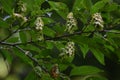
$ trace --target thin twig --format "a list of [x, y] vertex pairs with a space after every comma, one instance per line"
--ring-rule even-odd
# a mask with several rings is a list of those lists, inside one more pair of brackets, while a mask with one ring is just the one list
[[[44, 41], [55, 40], [53, 41], [63, 39], [67, 37], [72, 37], [70, 36], [78, 35], [86, 33], [92, 33], [96, 31], [89, 31], [85, 32], [79, 31], [80, 32], [76, 32], [72, 34], [66, 34], [52, 38], [45, 38]], [[23, 43], [19, 42], [21, 43], [12, 43], [2, 42], [1, 40], [0, 44], [3, 45], [15, 46], [16, 45], [24, 45], [33, 43], [40, 42], [39, 40], [35, 41], [30, 41]], [[108, 32], [118, 34], [120, 34], [120, 32], [113, 32], [110, 30], [104, 30], [102, 31], [98, 31], [101, 32]]]
[[19, 30], [19, 28], [13, 32], [4, 39], [0, 41], [2, 42], [5, 41], [13, 35]]
[[40, 67], [41, 67], [41, 68], [44, 72], [49, 73], [49, 71], [41, 65], [40, 64], [37, 60], [37, 59], [34, 58], [30, 55], [28, 54], [32, 54], [28, 51], [26, 51], [21, 48], [18, 46], [13, 46], [15, 47], [21, 51], [23, 53], [35, 63]]
[[[63, 38], [72, 36], [76, 35], [80, 35], [82, 33], [93, 33], [91, 31], [87, 32], [78, 31], [80, 32], [76, 32], [72, 34], [66, 34], [52, 38], [45, 38], [44, 41], [53, 40], [58, 40], [63, 39]], [[37, 42], [41, 42], [38, 40], [36, 41], [29, 41], [25, 43], [12, 43], [2, 42], [1, 40], [0, 44], [5, 45], [13, 46], [16, 45], [24, 45], [33, 43]]]
[[[19, 45], [32, 44], [30, 43], [41, 42], [39, 41], [29, 41], [25, 43], [9, 43], [4, 41], [7, 39], [12, 35], [18, 31], [16, 30], [17, 31], [13, 32], [14, 33], [10, 35], [3, 40], [1, 41], [0, 42], [1, 45], [6, 45], [10, 46], [15, 47], [23, 53], [35, 63], [39, 66], [40, 66], [43, 71], [49, 74], [50, 74], [48, 70], [41, 65], [40, 64], [37, 59], [34, 58], [30, 55], [28, 54], [32, 54], [28, 51], [25, 51], [25, 50], [19, 47]], [[70, 37], [75, 35], [79, 35], [85, 33], [90, 33], [97, 32], [95, 31], [89, 31], [85, 32], [79, 31], [80, 32], [76, 32], [72, 34], [66, 34], [52, 38], [45, 38], [45, 41], [54, 40], [58, 40], [63, 39], [67, 37]], [[102, 33], [103, 32], [108, 32], [118, 34], [120, 34], [120, 32], [114, 32], [110, 30], [104, 30], [102, 31], [96, 31]]]

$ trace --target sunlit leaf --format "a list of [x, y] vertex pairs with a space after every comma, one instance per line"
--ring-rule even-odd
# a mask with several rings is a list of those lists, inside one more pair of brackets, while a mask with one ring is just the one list
[[88, 45], [80, 45], [80, 48], [83, 54], [84, 59], [86, 55], [89, 50], [89, 49]]
[[96, 67], [92, 66], [89, 66], [85, 65], [87, 66], [82, 66], [73, 68], [70, 74], [72, 76], [74, 76], [77, 75], [75, 76], [80, 75], [86, 75], [95, 74], [101, 72], [102, 72], [104, 71]]
[[4, 0], [0, 0], [0, 2], [3, 7], [3, 8], [7, 13], [12, 14], [13, 11], [12, 10], [13, 3], [11, 2], [14, 0], [6, 0], [8, 1]]
[[103, 7], [104, 9], [104, 7], [107, 3], [108, 2], [111, 0], [102, 0], [97, 2], [92, 6], [91, 11], [92, 15], [93, 13], [100, 12]]
[[102, 76], [93, 76], [92, 78], [92, 76], [86, 79], [87, 80], [108, 80], [108, 79]]
[[43, 34], [47, 35], [45, 36], [54, 37], [55, 35], [55, 31], [45, 26], [43, 30]]
[[59, 2], [49, 1], [49, 3], [52, 8], [53, 9], [63, 18], [65, 19], [67, 16], [69, 10], [68, 9], [67, 5], [61, 2]]
[[1, 23], [0, 28], [9, 28], [9, 24], [8, 24], [0, 18], [0, 25]]
[[94, 48], [90, 48], [90, 49], [93, 53], [95, 57], [100, 63], [104, 65], [105, 64], [104, 59], [104, 54], [99, 50]]
[[27, 37], [25, 32], [21, 32], [19, 33], [20, 35], [20, 39], [23, 43], [27, 42]]

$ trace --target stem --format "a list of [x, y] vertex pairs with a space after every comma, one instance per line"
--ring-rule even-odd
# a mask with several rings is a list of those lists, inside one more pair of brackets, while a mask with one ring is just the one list
[[[55, 41], [56, 40], [64, 39], [63, 38], [72, 36], [77, 35], [83, 34], [86, 33], [92, 33], [97, 31], [89, 31], [85, 32], [79, 31], [80, 32], [76, 32], [72, 34], [66, 34], [52, 38], [47, 38], [43, 39], [46, 41], [53, 40]], [[1, 45], [6, 45], [11, 46], [22, 45], [31, 44], [37, 42], [41, 42], [38, 40], [36, 41], [29, 41], [25, 43], [9, 43], [1, 41], [0, 42]], [[109, 30], [104, 30], [102, 31], [98, 31], [101, 32], [107, 32], [111, 33], [120, 34], [120, 32], [113, 32]]]
[[8, 39], [9, 38], [19, 30], [19, 28], [13, 32], [4, 39], [0, 41], [2, 42]]
[[[25, 43], [9, 43], [4, 41], [6, 40], [10, 37], [15, 33], [19, 30], [17, 30], [15, 31], [7, 37], [1, 41], [0, 42], [1, 45], [5, 45], [14, 47], [18, 49], [19, 50], [29, 58], [36, 64], [41, 67], [42, 70], [47, 73], [50, 74], [48, 70], [44, 67], [41, 65], [40, 64], [37, 59], [33, 58], [31, 55], [28, 55], [32, 53], [28, 51], [26, 51], [23, 49], [19, 47], [19, 45], [23, 45], [30, 44], [38, 42], [41, 42], [39, 40], [37, 41], [29, 41]], [[97, 32], [95, 31], [86, 31], [88, 32], [78, 31], [80, 32], [76, 32], [72, 34], [66, 34], [52, 38], [45, 38], [45, 41], [54, 40], [59, 40], [64, 38], [69, 37], [76, 35], [80, 35], [86, 33], [90, 33]], [[102, 31], [96, 31], [102, 33], [103, 32], [108, 32], [118, 34], [120, 34], [120, 32], [114, 32], [110, 30], [104, 30]], [[62, 77], [65, 78], [67, 77]], [[69, 78], [67, 79], [69, 80]]]
[[18, 46], [13, 46], [15, 47], [21, 51], [23, 53], [35, 63], [39, 66], [40, 66], [43, 71], [47, 73], [49, 73], [49, 71], [41, 65], [39, 63], [37, 60], [37, 59], [34, 58], [30, 55], [28, 54], [32, 54], [28, 51], [26, 51], [21, 48]]

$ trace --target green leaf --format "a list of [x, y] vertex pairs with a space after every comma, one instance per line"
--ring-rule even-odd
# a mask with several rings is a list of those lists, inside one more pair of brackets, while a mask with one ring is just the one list
[[26, 32], [19, 32], [20, 38], [20, 39], [22, 42], [23, 43], [27, 42], [27, 39]]
[[43, 34], [47, 35], [45, 36], [54, 37], [55, 35], [55, 31], [50, 28], [49, 28], [45, 26], [44, 26], [43, 30]]
[[[45, 0], [23, 0], [24, 2], [24, 3], [28, 4], [26, 5], [29, 10], [31, 11], [35, 11], [40, 9], [43, 2], [45, 2]], [[33, 6], [33, 4], [34, 4], [34, 5]]]
[[74, 58], [74, 56], [66, 56], [62, 59], [60, 59], [64, 62], [63, 63], [70, 65]]
[[4, 49], [3, 48], [0, 52], [3, 56], [5, 60], [6, 59], [11, 65], [13, 58], [11, 53], [10, 55], [10, 51]]
[[38, 52], [39, 54], [40, 50], [40, 46], [37, 46], [39, 45], [32, 43], [34, 44], [28, 44], [20, 47], [22, 48], [29, 51]]
[[[94, 31], [95, 30], [95, 26], [91, 25], [87, 25], [89, 26], [86, 26], [82, 29], [87, 32], [88, 31]], [[85, 29], [84, 30], [84, 28], [85, 28]]]
[[[90, 0], [83, 0], [83, 6], [87, 9], [89, 10], [92, 6], [92, 1]], [[79, 1], [80, 1], [81, 0], [79, 0]]]
[[[26, 3], [27, 13], [30, 14], [31, 14], [31, 16], [35, 17], [37, 15], [42, 15], [43, 11], [42, 13], [41, 7], [42, 3], [46, 1], [44, 0], [22, 0], [25, 5]], [[29, 12], [30, 12], [31, 13], [29, 13]]]
[[73, 11], [75, 17], [79, 18], [85, 25], [88, 21], [88, 19], [90, 15], [90, 10], [92, 6], [92, 4], [91, 0], [75, 0], [75, 3], [74, 3], [72, 11]]
[[113, 22], [114, 25], [116, 25], [120, 24], [120, 18], [116, 19], [114, 19]]
[[106, 6], [104, 9], [105, 11], [109, 12], [113, 11], [118, 10], [118, 4], [116, 3], [110, 3], [107, 5]]
[[32, 71], [26, 76], [25, 80], [34, 80], [38, 79], [38, 78], [37, 74], [33, 71]]
[[56, 11], [63, 19], [66, 19], [67, 15], [69, 11], [67, 5], [61, 2], [59, 2], [49, 1], [49, 3], [52, 9]]
[[30, 41], [31, 41], [32, 38], [36, 38], [31, 35], [36, 35], [33, 33], [34, 34], [30, 33], [33, 31], [31, 30], [27, 31], [27, 30], [23, 31], [20, 31], [19, 34], [20, 41], [23, 43]]
[[11, 43], [15, 43], [19, 41], [19, 38], [17, 37], [12, 37], [8, 39], [7, 38], [7, 42]]
[[3, 8], [7, 13], [12, 14], [12, 8], [13, 0], [0, 0], [0, 2], [3, 7]]
[[54, 43], [50, 41], [46, 41], [47, 47], [46, 45], [47, 49], [52, 49], [54, 47]]
[[[17, 33], [15, 33], [12, 35], [10, 35], [12, 36], [5, 41], [12, 43], [20, 42], [19, 33], [18, 31]], [[11, 32], [10, 34], [12, 34]]]
[[4, 28], [0, 28], [0, 40], [4, 40], [5, 39], [9, 36], [10, 32], [9, 30]]
[[41, 53], [36, 56], [39, 58], [45, 58], [50, 57], [51, 51], [52, 50], [46, 49], [45, 50], [41, 50], [40, 52]]
[[58, 65], [60, 66], [59, 67], [61, 71], [63, 71], [67, 69], [69, 65], [68, 64], [64, 64], [62, 63]]
[[101, 76], [97, 76], [95, 77], [90, 77], [85, 80], [109, 80], [106, 78]]
[[9, 24], [8, 24], [0, 18], [0, 28], [9, 28]]
[[17, 56], [23, 61], [28, 64], [33, 65], [31, 59], [26, 56], [25, 53], [22, 52], [16, 48], [13, 48], [14, 54]]
[[55, 21], [50, 18], [43, 17], [42, 19], [44, 23], [45, 24], [49, 24], [54, 22]]
[[109, 32], [115, 34], [113, 33], [117, 33], [120, 34], [120, 30], [110, 30], [109, 29], [108, 34]]
[[96, 58], [101, 64], [105, 65], [104, 59], [104, 55], [99, 49], [95, 48], [90, 48], [90, 50], [91, 50], [93, 54]]
[[106, 4], [107, 3], [111, 0], [102, 0], [97, 2], [92, 6], [91, 11], [92, 15], [93, 14], [97, 12], [100, 12], [101, 9], [104, 8], [104, 7]]
[[115, 50], [113, 46], [109, 45], [104, 45], [104, 46], [113, 52]]
[[92, 66], [81, 66], [79, 67], [74, 67], [70, 73], [71, 77], [72, 76], [85, 75], [96, 74], [100, 72], [102, 72], [104, 71], [96, 67]]
[[89, 50], [89, 49], [88, 45], [82, 44], [84, 45], [80, 45], [80, 48], [83, 54], [84, 59], [86, 55]]
[[81, 45], [87, 44], [85, 45], [92, 44], [90, 43], [94, 41], [90, 40], [92, 39], [85, 36], [80, 36], [76, 35], [76, 36], [71, 37], [72, 41], [73, 41], [78, 44]]
[[56, 35], [62, 35], [65, 31], [65, 26], [61, 26], [60, 24], [55, 24], [57, 25], [53, 26], [53, 28], [56, 33]]
[[[48, 74], [43, 74], [41, 78], [41, 80], [55, 80]], [[57, 78], [56, 80], [58, 80]]]
[[[96, 58], [100, 63], [104, 65], [105, 64], [104, 61], [104, 55], [101, 50], [100, 52], [101, 48], [102, 50], [101, 46], [99, 44], [103, 45], [104, 44], [104, 40], [103, 42], [101, 38], [90, 38], [83, 36], [75, 36], [71, 38], [73, 41], [79, 45], [88, 45], [89, 48], [93, 53]], [[99, 50], [99, 49], [100, 49], [100, 50]]]
[[62, 41], [57, 41], [56, 40], [55, 45], [57, 48], [57, 49], [61, 50], [64, 46], [65, 48], [65, 46]]
[[75, 0], [75, 2], [73, 7], [73, 11], [76, 10], [74, 11], [79, 10], [82, 8], [83, 8], [83, 4], [81, 3], [85, 0]]
[[38, 34], [36, 30], [30, 30], [29, 32], [31, 36], [30, 37], [32, 41], [37, 41], [38, 39], [37, 33]]

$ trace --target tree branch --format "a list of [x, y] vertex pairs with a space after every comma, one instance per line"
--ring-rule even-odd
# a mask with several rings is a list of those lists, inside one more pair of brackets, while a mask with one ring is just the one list
[[[62, 39], [66, 37], [75, 36], [73, 35], [78, 35], [86, 33], [92, 33], [97, 31], [90, 31], [85, 32], [79, 31], [80, 32], [76, 32], [72, 34], [66, 34], [52, 38], [45, 38], [44, 41], [54, 40], [58, 40]], [[24, 45], [33, 43], [37, 42], [41, 42], [38, 40], [36, 41], [29, 41], [25, 43], [12, 43], [2, 42], [1, 40], [0, 44], [3, 45], [13, 46], [20, 45]], [[107, 32], [111, 33], [120, 34], [120, 32], [114, 32], [110, 30], [104, 30], [102, 31], [98, 31], [98, 32], [102, 33], [100, 32]]]
[[19, 30], [19, 28], [13, 32], [4, 39], [0, 41], [2, 42], [8, 39], [9, 38]]
[[[58, 40], [62, 39], [66, 37], [74, 36], [75, 35], [79, 35], [83, 33], [92, 33], [92, 31], [85, 32], [79, 31], [80, 32], [76, 32], [72, 34], [66, 34], [52, 38], [47, 38], [43, 39], [46, 41], [51, 40]], [[38, 40], [36, 41], [29, 41], [25, 43], [9, 43], [0, 41], [0, 44], [5, 45], [11, 46], [20, 45], [24, 45], [33, 43], [37, 42], [41, 42]]]
[[[33, 43], [37, 42], [41, 42], [39, 40], [37, 41], [29, 41], [25, 43], [8, 43], [3, 41], [5, 40], [11, 36], [8, 37], [2, 41], [0, 41], [1, 46], [2, 45], [6, 45], [10, 46], [15, 47], [19, 50], [29, 58], [36, 64], [41, 67], [42, 70], [47, 73], [50, 74], [50, 73], [46, 68], [41, 65], [40, 64], [37, 59], [33, 58], [30, 54], [33, 54], [31, 52], [27, 51], [26, 51], [18, 46], [20, 45], [24, 45]], [[85, 33], [89, 33], [98, 32], [102, 33], [103, 32], [107, 32], [111, 33], [120, 34], [120, 32], [117, 32], [109, 30], [105, 30], [101, 31], [93, 31], [81, 32], [83, 31], [76, 32], [72, 34], [66, 34], [52, 38], [47, 38], [43, 39], [46, 41], [53, 40], [57, 40], [64, 39], [64, 38], [76, 35], [84, 34]]]
[[44, 72], [49, 73], [49, 71], [41, 65], [40, 64], [37, 59], [34, 58], [30, 55], [33, 54], [28, 51], [23, 50], [23, 49], [18, 46], [13, 46], [15, 47], [21, 51], [23, 53], [29, 58], [36, 64], [40, 67], [41, 67], [41, 68]]

